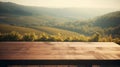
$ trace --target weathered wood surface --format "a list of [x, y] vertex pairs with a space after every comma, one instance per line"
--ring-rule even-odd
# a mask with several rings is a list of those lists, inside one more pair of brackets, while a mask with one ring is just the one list
[[119, 45], [112, 42], [0, 42], [0, 60], [120, 60], [120, 47]]

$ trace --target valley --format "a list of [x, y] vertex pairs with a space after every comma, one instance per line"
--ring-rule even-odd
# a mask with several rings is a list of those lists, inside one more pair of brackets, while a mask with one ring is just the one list
[[[81, 9], [74, 8], [64, 9], [39, 7], [27, 6], [19, 5], [14, 3], [8, 2], [0, 2], [0, 41], [73, 41], [71, 42], [76, 41], [82, 42], [81, 41], [87, 42], [85, 41], [95, 42], [99, 42], [97, 41], [104, 42], [115, 42], [120, 44], [120, 11], [115, 11], [113, 12], [109, 10], [111, 9], [104, 10], [104, 13], [100, 10], [91, 9], [91, 11], [87, 13], [88, 9]], [[96, 12], [100, 12], [98, 14], [94, 13]], [[11, 36], [14, 39], [10, 39]], [[14, 37], [17, 37], [15, 40]], [[8, 37], [8, 40], [4, 40], [7, 39]], [[27, 37], [29, 39], [26, 39]], [[26, 38], [24, 38], [25, 36]]]

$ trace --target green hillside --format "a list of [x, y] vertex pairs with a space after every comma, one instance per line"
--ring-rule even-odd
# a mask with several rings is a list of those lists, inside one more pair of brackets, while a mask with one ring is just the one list
[[35, 26], [31, 28], [22, 27], [10, 25], [4, 24], [0, 24], [0, 32], [3, 33], [10, 33], [8, 32], [14, 31], [19, 32], [23, 34], [24, 33], [38, 33], [36, 34], [46, 33], [52, 35], [58, 35], [71, 36], [75, 36], [73, 35], [77, 36], [78, 35], [79, 37], [80, 34], [66, 30], [59, 29], [55, 28], [42, 26], [43, 27], [39, 26]]
[[82, 21], [83, 20], [72, 22], [67, 22], [61, 25], [56, 26], [56, 27], [72, 31], [80, 33], [86, 35], [90, 36], [97, 32], [98, 32], [102, 35], [108, 35], [112, 34], [112, 36], [116, 36], [117, 34], [117, 38], [119, 36], [120, 38], [120, 11], [114, 11], [116, 12], [112, 12], [98, 17]]
[[120, 25], [120, 11], [114, 11], [116, 12], [112, 12], [98, 17], [94, 20], [94, 25], [97, 26], [105, 28], [111, 27], [115, 27]]
[[[59, 29], [51, 27], [39, 26], [41, 27], [37, 26], [34, 26], [30, 28], [16, 26], [4, 24], [0, 24], [0, 41], [17, 41], [15, 40], [19, 41], [23, 40], [24, 41], [35, 41], [33, 40], [38, 41], [87, 41], [89, 37], [85, 37], [84, 35], [81, 35], [77, 33], [66, 30]], [[6, 33], [8, 34], [3, 34]], [[16, 32], [13, 32], [14, 31]]]
[[26, 27], [36, 25], [37, 26], [41, 26], [39, 25], [44, 26], [50, 26], [54, 24], [57, 24], [55, 25], [60, 24], [66, 22], [71, 21], [71, 20], [63, 18], [61, 18], [50, 16], [22, 16], [8, 15], [0, 15], [0, 20], [1, 22], [0, 23], [9, 24], [20, 26], [28, 26]]
[[66, 30], [56, 28], [43, 26], [39, 27], [41, 26], [33, 26], [35, 27], [31, 27], [37, 30], [43, 31], [49, 34], [54, 35], [59, 35], [60, 34], [66, 36], [79, 36], [81, 34], [74, 32], [73, 32]]
[[21, 34], [26, 33], [33, 33], [33, 32], [38, 34], [43, 33], [43, 31], [39, 31], [34, 29], [23, 27], [15, 26], [4, 24], [0, 24], [0, 32], [3, 33], [8, 33], [12, 31], [15, 31], [21, 33]]

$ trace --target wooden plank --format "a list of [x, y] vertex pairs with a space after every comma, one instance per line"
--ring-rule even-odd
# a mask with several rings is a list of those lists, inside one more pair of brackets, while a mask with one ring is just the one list
[[56, 60], [58, 59], [63, 60], [114, 60], [114, 59], [116, 60], [120, 60], [120, 46], [112, 42], [0, 42], [0, 60], [47, 60], [45, 59], [50, 60]]

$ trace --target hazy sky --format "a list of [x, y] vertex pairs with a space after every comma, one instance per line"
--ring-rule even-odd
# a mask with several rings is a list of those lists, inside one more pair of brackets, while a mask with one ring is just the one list
[[85, 8], [120, 8], [120, 0], [0, 0], [1, 1], [9, 2], [13, 2], [24, 5], [35, 6], [49, 7], [58, 8], [74, 7], [78, 7], [82, 8], [80, 7]]

